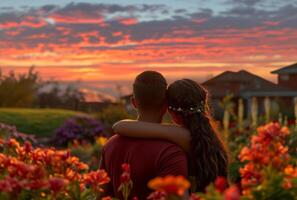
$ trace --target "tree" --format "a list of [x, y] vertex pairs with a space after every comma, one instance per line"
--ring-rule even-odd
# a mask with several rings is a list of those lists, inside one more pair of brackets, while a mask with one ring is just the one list
[[32, 107], [35, 99], [36, 97], [35, 95], [38, 89], [39, 75], [38, 73], [34, 71], [34, 67], [31, 67], [28, 72], [23, 74], [17, 75], [12, 71], [7, 75], [4, 75], [1, 71], [0, 74], [0, 107]]

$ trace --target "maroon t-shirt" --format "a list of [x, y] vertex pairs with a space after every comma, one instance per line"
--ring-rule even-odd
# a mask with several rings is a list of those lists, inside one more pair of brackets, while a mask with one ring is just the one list
[[131, 178], [133, 182], [133, 190], [130, 196], [130, 198], [137, 196], [141, 200], [145, 200], [146, 198], [151, 192], [147, 187], [147, 182], [157, 176], [176, 175], [180, 175], [187, 177], [188, 173], [187, 166], [187, 157], [185, 152], [178, 146], [165, 140], [147, 139], [138, 139], [115, 135], [107, 143], [103, 148], [101, 165], [100, 168], [105, 169], [111, 178], [111, 184], [109, 185], [107, 194], [122, 199], [122, 195], [117, 191], [120, 184], [120, 177], [122, 173], [121, 165], [124, 163], [130, 164], [131, 170]]

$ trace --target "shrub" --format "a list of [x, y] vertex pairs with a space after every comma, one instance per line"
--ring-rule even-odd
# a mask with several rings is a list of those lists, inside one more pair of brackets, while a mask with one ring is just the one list
[[66, 146], [70, 143], [75, 142], [73, 141], [80, 143], [88, 143], [86, 142], [94, 143], [95, 137], [97, 137], [101, 135], [103, 131], [103, 127], [100, 122], [99, 122], [93, 118], [84, 116], [77, 116], [66, 120], [62, 126], [56, 130], [53, 139], [54, 144], [58, 146]]
[[88, 143], [86, 144], [74, 144], [69, 147], [71, 154], [76, 156], [80, 158], [83, 162], [87, 163], [90, 169], [95, 170], [99, 168], [99, 165], [101, 157], [102, 149], [103, 145], [107, 142], [107, 138], [101, 136], [96, 138], [96, 142], [93, 144]]
[[104, 109], [99, 113], [97, 113], [96, 112], [95, 117], [103, 123], [107, 132], [106, 133], [106, 134], [110, 134], [112, 131], [113, 130], [111, 128], [113, 124], [123, 119], [129, 119], [134, 118], [136, 117], [131, 114], [130, 114], [125, 110], [124, 105], [111, 105]]
[[37, 90], [39, 86], [38, 84], [39, 82], [39, 75], [38, 73], [34, 71], [34, 68], [30, 68], [28, 72], [24, 74], [22, 74], [16, 75], [12, 70], [9, 75], [5, 75], [1, 73], [1, 68], [0, 71], [0, 107], [31, 107], [33, 104], [35, 99], [35, 95]]

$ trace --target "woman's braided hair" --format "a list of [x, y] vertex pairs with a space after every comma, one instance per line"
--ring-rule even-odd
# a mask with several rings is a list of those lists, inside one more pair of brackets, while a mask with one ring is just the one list
[[173, 112], [181, 118], [184, 126], [190, 131], [191, 135], [190, 160], [189, 164], [190, 174], [196, 178], [196, 191], [204, 191], [205, 187], [212, 182], [219, 176], [227, 177], [228, 163], [228, 154], [222, 141], [211, 124], [211, 120], [210, 110], [208, 104], [208, 91], [194, 81], [187, 79], [183, 79], [175, 82], [170, 85], [167, 92], [168, 104], [168, 109]]

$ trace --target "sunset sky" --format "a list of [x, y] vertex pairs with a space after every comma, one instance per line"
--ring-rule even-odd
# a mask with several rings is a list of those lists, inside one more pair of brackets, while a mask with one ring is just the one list
[[44, 79], [52, 79], [69, 82], [80, 80], [86, 87], [105, 91], [116, 88], [116, 84], [122, 84], [126, 87], [140, 71], [152, 69], [160, 71], [170, 80], [186, 77], [201, 81], [227, 70], [237, 71], [241, 69], [245, 69], [274, 81], [276, 76], [269, 73], [273, 70], [297, 62], [297, 0], [149, 0], [80, 0], [76, 1], [60, 0], [0, 0], [0, 67], [4, 73], [12, 69], [18, 72], [24, 72], [31, 66], [35, 66]]

